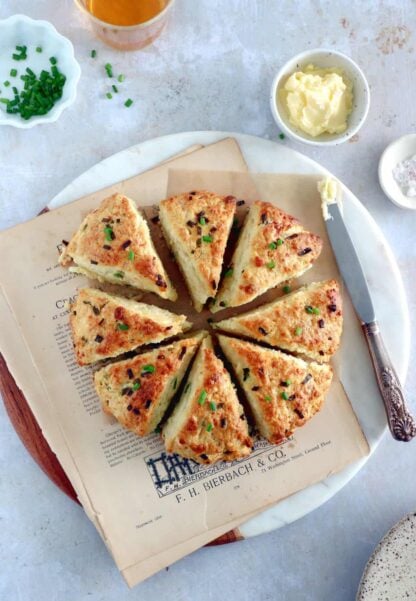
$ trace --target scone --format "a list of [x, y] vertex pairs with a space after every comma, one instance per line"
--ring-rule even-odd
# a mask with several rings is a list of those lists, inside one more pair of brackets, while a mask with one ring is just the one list
[[123, 361], [113, 363], [96, 372], [94, 376], [95, 387], [105, 412], [114, 416], [122, 425], [140, 436], [144, 436], [155, 430], [165, 413], [172, 398], [178, 389], [189, 364], [205, 334], [202, 332], [196, 335], [153, 350]]
[[320, 361], [328, 361], [339, 347], [343, 324], [342, 299], [337, 280], [328, 280], [321, 282], [313, 283], [252, 311], [213, 324], [215, 328], [228, 332], [249, 337], [286, 350]]
[[319, 256], [322, 248], [322, 241], [320, 237], [304, 229], [297, 219], [289, 215], [270, 203], [260, 201], [256, 201], [251, 206], [241, 231], [237, 246], [215, 302], [210, 309], [214, 312], [227, 307], [239, 306], [251, 301], [268, 290], [291, 278], [298, 277], [308, 270]]
[[117, 296], [108, 294], [97, 289], [85, 288], [80, 290], [76, 299], [70, 306], [70, 322], [76, 358], [79, 365], [87, 365], [103, 359], [117, 356], [145, 344], [156, 343], [189, 329], [190, 325], [187, 321], [185, 315], [177, 315], [163, 309]]
[[197, 311], [201, 311], [203, 306], [210, 297], [215, 297], [219, 283], [225, 250], [236, 208], [236, 199], [232, 196], [221, 196], [207, 191], [195, 191], [166, 199], [160, 203], [159, 211], [160, 221], [164, 235], [175, 257], [182, 272], [194, 304]]
[[214, 353], [211, 340], [208, 336], [202, 342], [181, 397], [171, 416], [163, 429], [163, 435], [167, 451], [192, 459], [199, 463], [213, 463], [220, 460], [229, 461], [247, 456], [251, 453], [252, 443], [243, 409], [239, 402], [229, 374], [222, 362]]
[[250, 405], [258, 428], [262, 436], [272, 443], [277, 444], [292, 434], [295, 429], [302, 426], [321, 409], [332, 379], [332, 368], [327, 364], [309, 363], [276, 350], [264, 348], [256, 344], [224, 336], [219, 336], [220, 345], [231, 364]]
[[100, 281], [115, 284], [126, 284], [141, 290], [153, 292], [165, 299], [176, 300], [177, 294], [171, 283], [151, 240], [148, 225], [132, 200], [119, 193], [104, 199], [99, 207], [87, 215], [79, 228], [61, 254], [60, 263], [65, 266], [73, 264], [70, 270]]

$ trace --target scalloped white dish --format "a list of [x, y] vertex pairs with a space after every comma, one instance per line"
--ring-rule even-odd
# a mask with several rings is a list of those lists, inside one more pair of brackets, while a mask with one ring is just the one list
[[[6, 105], [0, 103], [0, 125], [8, 125], [20, 128], [30, 128], [43, 123], [48, 123], [56, 121], [65, 109], [75, 101], [77, 85], [81, 74], [81, 69], [75, 58], [72, 43], [58, 32], [53, 25], [46, 21], [32, 19], [24, 15], [15, 15], [0, 21], [0, 98], [13, 98], [12, 86], [17, 87], [19, 91], [24, 86], [20, 76], [24, 74], [27, 66], [37, 74], [43, 69], [49, 70], [51, 66], [48, 58], [55, 57], [60, 71], [66, 76], [66, 80], [61, 98], [46, 115], [35, 116], [25, 121], [19, 114], [10, 114], [6, 112]], [[27, 60], [16, 61], [12, 57], [17, 45], [27, 45]], [[15, 78], [10, 75], [11, 69], [15, 69], [19, 72]], [[36, 52], [36, 47], [42, 47], [42, 53]], [[11, 82], [9, 87], [4, 86], [5, 81]]]

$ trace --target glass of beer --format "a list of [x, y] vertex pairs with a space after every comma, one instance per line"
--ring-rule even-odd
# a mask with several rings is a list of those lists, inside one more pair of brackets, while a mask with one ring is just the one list
[[145, 47], [158, 37], [165, 26], [175, 0], [75, 0], [76, 5], [89, 17], [90, 24], [96, 35], [106, 43], [120, 50], [135, 50]]

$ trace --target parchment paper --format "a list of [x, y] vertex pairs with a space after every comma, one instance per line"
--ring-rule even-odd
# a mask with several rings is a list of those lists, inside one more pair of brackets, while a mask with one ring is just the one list
[[[115, 420], [103, 413], [91, 383], [91, 369], [76, 367], [69, 333], [66, 303], [87, 280], [64, 271], [56, 262], [60, 241], [69, 238], [87, 211], [96, 206], [108, 191], [102, 191], [1, 234], [0, 245], [4, 267], [0, 280], [6, 316], [21, 341], [19, 348], [20, 360], [9, 336], [0, 336], [1, 349], [17, 382], [21, 385], [36, 416], [47, 416], [41, 425], [45, 432], [50, 429], [50, 441], [65, 470], [70, 462], [75, 487], [126, 580], [132, 585], [226, 531], [267, 506], [339, 470], [367, 453], [368, 446], [338, 378], [334, 383], [324, 410], [287, 442], [277, 448], [260, 441], [253, 455], [245, 461], [208, 467], [193, 465], [188, 461], [166, 455], [157, 434], [141, 439], [120, 427]], [[261, 191], [264, 199], [272, 191], [276, 194], [275, 176], [263, 176], [255, 182], [244, 174], [171, 171], [169, 175], [169, 192], [193, 181], [210, 190], [236, 194], [239, 198], [252, 199]], [[226, 141], [179, 159], [184, 168], [245, 169], [245, 164], [234, 141]], [[163, 166], [117, 187], [132, 197], [151, 214], [151, 206], [167, 194], [158, 183], [158, 170], [169, 168]], [[286, 201], [303, 198], [311, 189], [311, 179], [287, 178]], [[181, 303], [173, 304], [145, 294], [143, 299], [178, 312], [191, 307], [180, 277], [176, 274], [175, 284], [183, 293]], [[314, 275], [316, 279], [337, 274], [323, 255]], [[308, 202], [299, 216], [307, 226], [320, 233], [309, 221], [319, 208]], [[160, 234], [154, 225], [153, 231], [168, 267], [173, 274], [177, 266], [167, 261]], [[205, 312], [197, 318], [189, 309], [190, 319], [202, 325], [208, 316]], [[34, 384], [24, 375], [28, 364]]]

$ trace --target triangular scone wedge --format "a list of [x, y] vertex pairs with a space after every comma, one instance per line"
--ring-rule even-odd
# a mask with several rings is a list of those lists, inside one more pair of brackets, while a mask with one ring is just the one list
[[232, 196], [221, 196], [207, 191], [195, 191], [168, 198], [160, 203], [159, 211], [160, 221], [164, 235], [177, 261], [186, 282], [196, 310], [201, 311], [203, 306], [210, 297], [215, 297], [219, 283], [223, 262], [224, 253], [231, 228], [236, 208], [236, 199]]
[[292, 434], [295, 429], [303, 425], [321, 409], [332, 379], [332, 368], [327, 364], [309, 363], [279, 351], [265, 348], [253, 343], [223, 336], [219, 336], [220, 345], [231, 364], [248, 400], [261, 435], [275, 445]]
[[256, 201], [251, 206], [243, 226], [233, 258], [211, 310], [215, 312], [227, 307], [239, 306], [251, 301], [268, 290], [291, 278], [298, 277], [308, 270], [319, 256], [322, 248], [322, 241], [320, 237], [305, 230], [298, 220], [268, 202]]
[[131, 430], [140, 436], [144, 436], [154, 431], [165, 413], [172, 398], [178, 389], [189, 364], [205, 334], [202, 332], [196, 335], [153, 350], [123, 361], [113, 363], [96, 372], [94, 376], [95, 387], [105, 412], [112, 415], [125, 427]]
[[115, 284], [126, 284], [139, 289], [153, 292], [166, 299], [177, 300], [177, 294], [171, 283], [152, 242], [148, 225], [132, 200], [120, 194], [115, 194], [102, 201], [101, 205], [86, 216], [78, 230], [64, 249], [59, 262], [65, 266], [74, 263], [70, 270], [100, 281]]
[[215, 328], [228, 332], [252, 338], [283, 349], [321, 361], [328, 361], [339, 347], [343, 324], [342, 305], [342, 299], [337, 280], [328, 280], [323, 282], [313, 283], [254, 310], [213, 324]]
[[77, 362], [81, 365], [87, 365], [103, 359], [113, 357], [135, 349], [139, 346], [152, 343], [156, 343], [189, 329], [191, 325], [187, 320], [185, 315], [177, 315], [163, 309], [117, 296], [108, 294], [97, 289], [85, 288], [80, 290], [76, 300], [70, 304], [70, 323]]
[[229, 461], [249, 455], [252, 448], [252, 441], [248, 433], [248, 428], [243, 408], [240, 404], [229, 373], [214, 352], [211, 339], [208, 337], [202, 342], [181, 397], [171, 416], [164, 427], [163, 434], [167, 451], [192, 459], [199, 463], [213, 463], [220, 460]]

